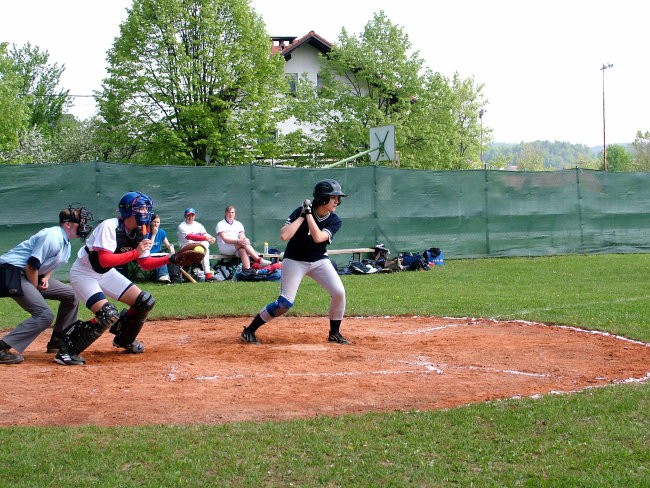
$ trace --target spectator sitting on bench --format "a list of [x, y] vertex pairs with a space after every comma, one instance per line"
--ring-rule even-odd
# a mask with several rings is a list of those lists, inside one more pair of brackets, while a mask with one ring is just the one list
[[[151, 221], [150, 232], [146, 237], [154, 241], [150, 251], [152, 255], [162, 253], [163, 245], [172, 255], [175, 251], [174, 246], [169, 241], [165, 230], [160, 228], [161, 219], [159, 215], [154, 213]], [[158, 268], [152, 269], [152, 277], [154, 281], [157, 281], [162, 283], [171, 284], [171, 280], [168, 268], [166, 264]]]
[[186, 245], [191, 243], [200, 245], [206, 248], [206, 252], [205, 257], [202, 262], [202, 268], [205, 274], [206, 281], [210, 281], [213, 277], [210, 269], [209, 252], [210, 244], [214, 244], [216, 239], [208, 233], [203, 225], [195, 221], [196, 211], [194, 208], [187, 208], [184, 213], [185, 219], [178, 227], [178, 235], [179, 249], [181, 249]]
[[262, 258], [255, 250], [246, 236], [244, 227], [242, 223], [235, 219], [236, 214], [236, 210], [234, 206], [230, 205], [226, 207], [224, 219], [219, 222], [216, 227], [217, 241], [220, 254], [231, 256], [238, 256], [242, 264], [242, 269], [244, 273], [252, 273], [256, 271], [251, 268], [251, 262], [259, 263], [260, 267], [269, 266], [271, 262]]

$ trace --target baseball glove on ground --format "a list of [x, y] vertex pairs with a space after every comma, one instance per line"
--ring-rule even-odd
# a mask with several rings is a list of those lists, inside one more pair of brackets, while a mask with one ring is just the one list
[[199, 244], [188, 244], [180, 249], [177, 253], [170, 255], [169, 261], [174, 264], [181, 267], [200, 262], [205, 258], [205, 248]]

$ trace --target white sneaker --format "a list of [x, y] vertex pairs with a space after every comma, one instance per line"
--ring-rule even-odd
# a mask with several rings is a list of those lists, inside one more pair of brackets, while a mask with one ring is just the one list
[[268, 266], [272, 264], [272, 262], [263, 258], [261, 258], [259, 262], [260, 267], [264, 267]]
[[157, 281], [163, 283], [167, 284], [171, 284], [171, 280], [169, 276], [168, 275], [164, 275], [160, 277], [159, 277]]

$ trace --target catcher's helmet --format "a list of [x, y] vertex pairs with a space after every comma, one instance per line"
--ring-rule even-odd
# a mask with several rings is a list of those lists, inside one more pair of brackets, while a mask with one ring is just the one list
[[[332, 196], [347, 197], [347, 195], [343, 192], [339, 183], [333, 179], [326, 179], [316, 183], [313, 193], [314, 201], [314, 205], [326, 205], [329, 201], [329, 197]], [[339, 197], [339, 204], [341, 199]]]
[[153, 213], [153, 200], [147, 195], [140, 192], [128, 192], [121, 197], [119, 204], [119, 210], [121, 218], [125, 219], [135, 215], [138, 225], [148, 225], [152, 219]]

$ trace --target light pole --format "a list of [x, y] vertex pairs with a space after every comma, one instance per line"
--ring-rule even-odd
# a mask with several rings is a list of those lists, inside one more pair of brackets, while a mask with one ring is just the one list
[[480, 159], [483, 166], [483, 169], [486, 170], [486, 164], [483, 160], [483, 122], [482, 120], [483, 116], [486, 111], [482, 107], [479, 111], [480, 127]]
[[608, 171], [607, 155], [606, 146], [606, 140], [605, 117], [605, 70], [613, 67], [614, 64], [608, 63], [602, 65], [601, 69], [602, 73], [602, 105], [603, 127], [603, 167], [604, 171]]

